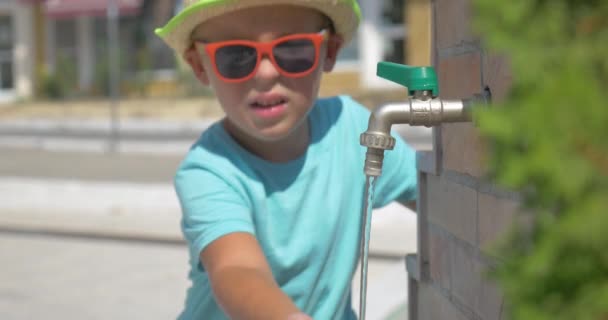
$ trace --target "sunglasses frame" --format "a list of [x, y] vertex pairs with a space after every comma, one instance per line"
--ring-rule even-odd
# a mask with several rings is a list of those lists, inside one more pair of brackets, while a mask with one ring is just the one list
[[[233, 40], [213, 42], [194, 41], [195, 49], [200, 53], [200, 47], [204, 50], [209, 57], [216, 75], [223, 81], [229, 83], [237, 83], [246, 81], [251, 79], [256, 73], [264, 56], [268, 57], [271, 62], [279, 73], [286, 77], [295, 78], [307, 76], [315, 70], [319, 63], [320, 53], [320, 49], [323, 42], [329, 38], [329, 33], [326, 28], [317, 33], [301, 34], [295, 34], [284, 36], [268, 42], [260, 42], [245, 40]], [[240, 78], [228, 78], [222, 75], [217, 66], [215, 54], [221, 48], [234, 45], [238, 45], [250, 47], [255, 49], [257, 54], [256, 64], [249, 74]], [[301, 72], [289, 72], [283, 69], [277, 62], [273, 53], [273, 49], [279, 44], [293, 40], [309, 40], [313, 43], [315, 51], [315, 56], [314, 61], [311, 67], [305, 71]]]

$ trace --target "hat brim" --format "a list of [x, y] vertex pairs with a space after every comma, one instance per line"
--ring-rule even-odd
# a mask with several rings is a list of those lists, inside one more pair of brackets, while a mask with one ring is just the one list
[[293, 5], [315, 9], [327, 15], [332, 21], [337, 33], [343, 37], [345, 43], [349, 42], [352, 38], [358, 25], [361, 15], [359, 8], [355, 0], [255, 0], [238, 1], [230, 0], [210, 0], [208, 1], [201, 1], [185, 8], [178, 14], [171, 19], [164, 27], [156, 29], [155, 33], [165, 41], [167, 45], [180, 54], [186, 51], [191, 45], [191, 33], [198, 25], [210, 19], [232, 11], [259, 6], [274, 5]]

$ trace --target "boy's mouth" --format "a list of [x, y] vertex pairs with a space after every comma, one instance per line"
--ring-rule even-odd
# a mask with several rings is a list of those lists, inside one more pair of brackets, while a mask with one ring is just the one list
[[274, 119], [282, 116], [287, 109], [287, 105], [288, 101], [287, 97], [277, 93], [269, 93], [261, 93], [255, 96], [255, 98], [250, 101], [251, 110], [257, 115], [257, 117], [268, 119]]
[[274, 98], [276, 99], [268, 100], [263, 100], [255, 101], [250, 105], [254, 108], [270, 108], [281, 105], [287, 102], [287, 100], [283, 98]]

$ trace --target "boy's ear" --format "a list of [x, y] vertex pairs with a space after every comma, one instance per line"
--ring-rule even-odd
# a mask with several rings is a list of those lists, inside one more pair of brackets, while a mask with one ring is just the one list
[[332, 71], [335, 65], [339, 52], [343, 45], [344, 41], [342, 36], [338, 35], [332, 35], [328, 41], [327, 48], [327, 52], [325, 57], [324, 66], [324, 72], [328, 72]]
[[203, 84], [207, 86], [209, 85], [209, 79], [207, 75], [206, 71], [203, 65], [202, 60], [194, 46], [190, 46], [183, 54], [183, 58], [188, 64], [191, 68], [197, 79]]

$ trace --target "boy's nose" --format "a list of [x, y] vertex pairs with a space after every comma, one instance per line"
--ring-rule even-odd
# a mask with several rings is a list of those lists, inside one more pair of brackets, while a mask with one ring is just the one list
[[260, 62], [260, 64], [257, 70], [255, 75], [256, 79], [261, 80], [273, 80], [280, 76], [280, 72], [277, 68], [267, 56], [263, 56]]

